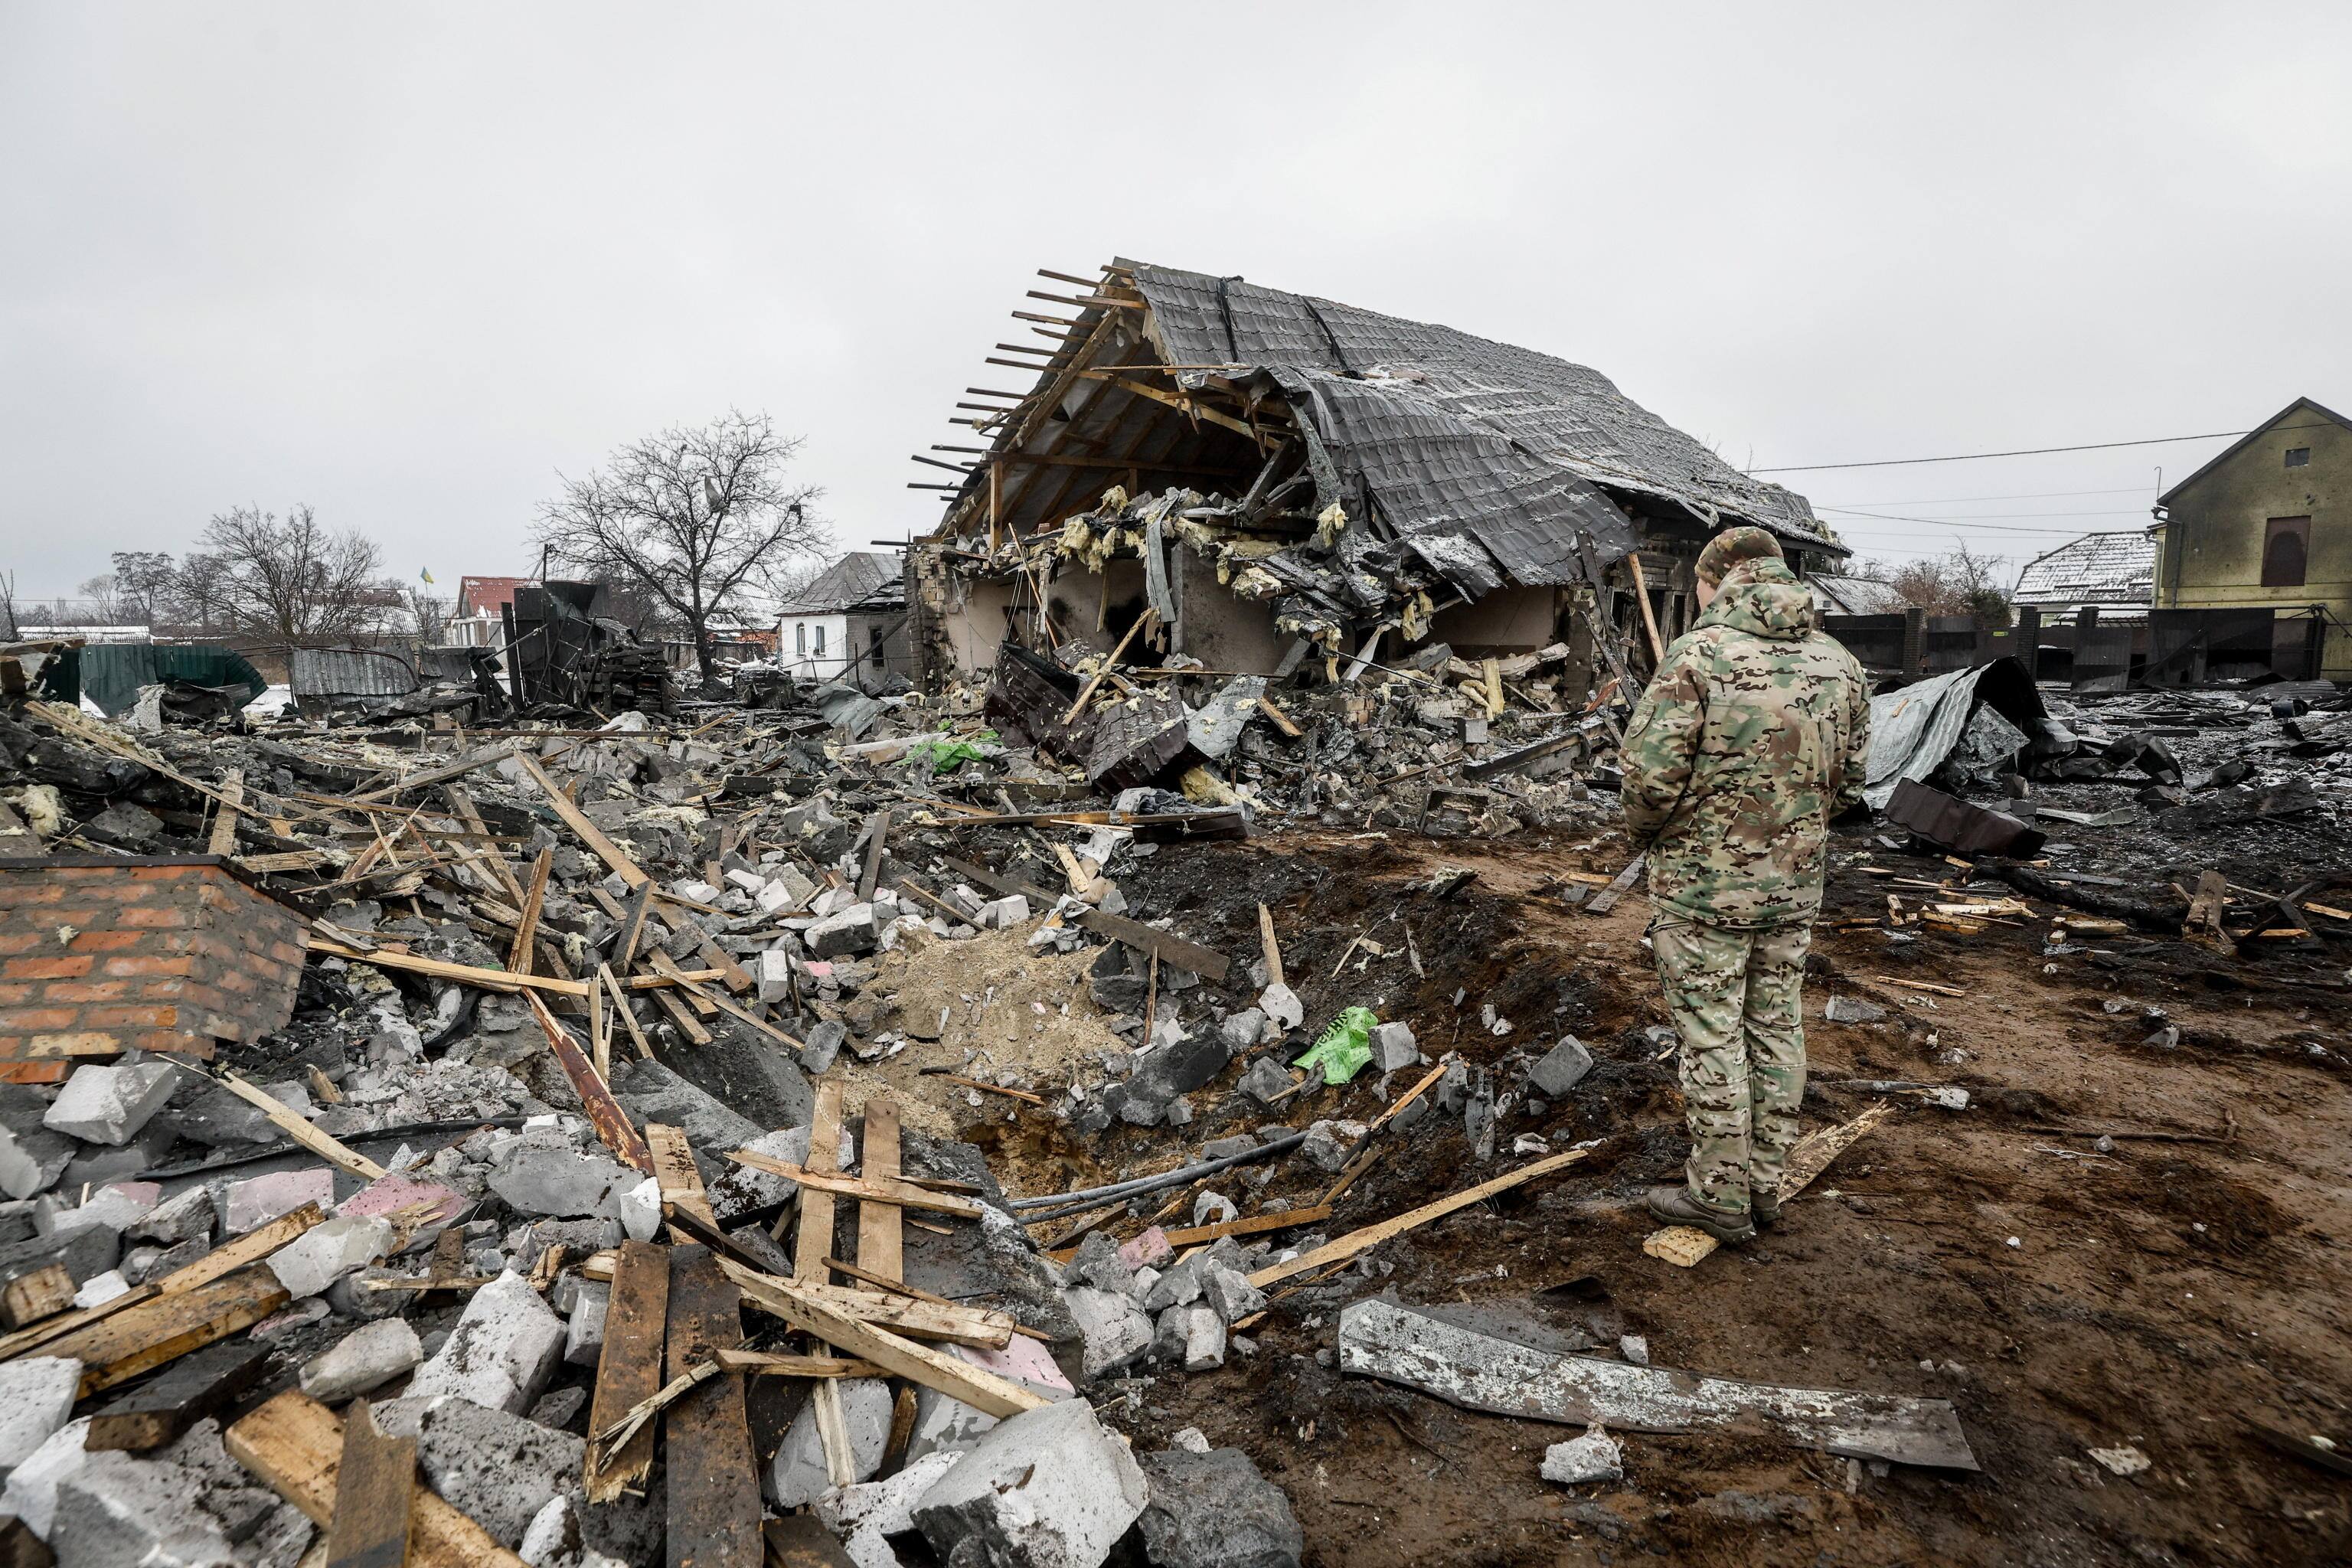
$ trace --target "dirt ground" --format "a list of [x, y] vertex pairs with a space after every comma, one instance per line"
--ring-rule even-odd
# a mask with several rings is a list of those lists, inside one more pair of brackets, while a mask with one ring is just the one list
[[[2340, 942], [2252, 961], [2211, 955], [2176, 942], [2045, 957], [2046, 919], [1969, 935], [1822, 930], [1808, 970], [1809, 1129], [1847, 1120], [1878, 1098], [1842, 1079], [1964, 1085], [1972, 1103], [1957, 1113], [1894, 1096], [1905, 1108], [1839, 1158], [1769, 1236], [1684, 1270], [1643, 1255], [1642, 1193], [1675, 1174], [1686, 1148], [1672, 1065], [1643, 1032], [1664, 1018], [1641, 937], [1649, 908], [1637, 892], [1603, 918], [1565, 907], [1552, 891], [1568, 872], [1616, 870], [1622, 842], [1559, 835], [1471, 843], [1319, 833], [1164, 850], [1127, 879], [1130, 899], [1236, 958], [1257, 952], [1255, 900], [1269, 901], [1310, 1021], [1357, 1002], [1412, 1023], [1425, 1049], [1495, 1064], [1497, 1092], [1520, 1089], [1526, 1061], [1572, 1030], [1600, 1063], [1569, 1100], [1538, 1112], [1507, 1103], [1493, 1163], [1478, 1164], [1455, 1118], [1425, 1121], [1344, 1195], [1327, 1232], [1337, 1236], [1510, 1167], [1513, 1138], [1601, 1142], [1583, 1164], [1384, 1244], [1363, 1272], [1277, 1298], [1244, 1353], [1211, 1373], [1161, 1375], [1109, 1414], [1155, 1447], [1186, 1425], [1247, 1451], [1295, 1500], [1314, 1565], [1673, 1562], [1757, 1564], [2306, 1563], [2341, 1559], [2348, 1539], [2344, 1480], [2259, 1444], [2253, 1426], [2350, 1438], [2346, 1191], [2352, 1127], [2343, 1091], [2352, 1013]], [[1410, 1303], [1466, 1303], [1609, 1355], [1622, 1332], [1645, 1334], [1654, 1363], [1740, 1379], [1950, 1398], [1982, 1471], [1874, 1470], [1758, 1434], [1624, 1436], [1626, 1479], [1570, 1490], [1538, 1480], [1541, 1449], [1573, 1431], [1473, 1413], [1320, 1365], [1345, 1302], [1383, 1289]], [[1831, 914], [1883, 914], [1886, 883], [1859, 867], [1960, 880], [1952, 866], [1841, 839]], [[1166, 1133], [1120, 1131], [1061, 1162], [1074, 1182], [1167, 1165]], [[1285, 1121], [1375, 1113], [1377, 1090], [1366, 1082], [1304, 1096]], [[1253, 1211], [1309, 1201], [1329, 1177], [1296, 1163], [1254, 1200]], [[1194, 1138], [1266, 1120], [1213, 1089]], [[1832, 994], [1879, 1003], [1884, 1022], [1831, 1025], [1820, 1014]], [[2092, 1464], [2087, 1450], [2131, 1446], [2154, 1462], [2126, 1479]], [[1421, 886], [1447, 864], [1477, 873], [1449, 899]], [[1962, 989], [1956, 998], [1887, 984], [1889, 975]], [[2176, 1047], [2146, 1042], [2166, 1018], [2181, 1031]], [[1487, 1004], [1513, 1025], [1504, 1037], [1480, 1027]]]

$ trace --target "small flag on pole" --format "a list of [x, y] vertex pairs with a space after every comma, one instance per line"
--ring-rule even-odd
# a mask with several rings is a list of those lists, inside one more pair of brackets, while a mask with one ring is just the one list
[[435, 581], [428, 569], [420, 568], [420, 579], [426, 584], [431, 585]]

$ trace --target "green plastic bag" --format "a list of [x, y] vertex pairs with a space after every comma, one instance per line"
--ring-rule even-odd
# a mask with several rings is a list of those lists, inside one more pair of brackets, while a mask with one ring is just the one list
[[952, 741], [929, 741], [919, 742], [909, 748], [908, 757], [927, 762], [935, 776], [950, 773], [965, 763], [983, 760], [983, 753], [977, 749], [979, 744], [996, 742], [999, 734], [992, 730], [986, 730], [971, 738]]
[[1372, 1011], [1360, 1005], [1345, 1009], [1320, 1036], [1314, 1046], [1292, 1065], [1303, 1068], [1320, 1066], [1326, 1085], [1341, 1085], [1351, 1079], [1371, 1059], [1370, 1034], [1381, 1023]]

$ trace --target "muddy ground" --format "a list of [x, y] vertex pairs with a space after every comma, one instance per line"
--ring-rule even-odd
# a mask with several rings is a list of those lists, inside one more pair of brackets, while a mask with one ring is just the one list
[[[1553, 890], [1570, 872], [1613, 872], [1627, 857], [1622, 840], [1561, 833], [1476, 843], [1313, 832], [1162, 850], [1125, 880], [1133, 902], [1232, 955], [1257, 952], [1255, 900], [1271, 903], [1310, 1021], [1358, 1002], [1412, 1023], [1431, 1057], [1458, 1047], [1511, 1095], [1493, 1163], [1475, 1161], [1456, 1118], [1426, 1120], [1342, 1197], [1327, 1231], [1335, 1236], [1511, 1167], [1513, 1137], [1601, 1142], [1583, 1164], [1384, 1244], [1363, 1272], [1278, 1297], [1244, 1353], [1215, 1372], [1139, 1382], [1108, 1413], [1153, 1447], [1187, 1425], [1248, 1452], [1296, 1502], [1314, 1565], [1674, 1562], [1752, 1564], [2302, 1563], [2339, 1559], [2347, 1544], [2345, 1480], [2260, 1445], [2253, 1425], [2351, 1438], [2347, 1258], [2348, 942], [2323, 936], [2241, 958], [2130, 938], [2048, 957], [2046, 918], [1963, 935], [1823, 929], [1808, 969], [1809, 1129], [1848, 1119], [1880, 1097], [1835, 1084], [1859, 1078], [1967, 1086], [1969, 1110], [1906, 1107], [1835, 1162], [1769, 1236], [1683, 1271], [1642, 1254], [1643, 1191], [1675, 1175], [1686, 1147], [1672, 1064], [1643, 1032], [1664, 1019], [1641, 938], [1649, 908], [1637, 892], [1602, 918], [1564, 907]], [[1758, 1435], [1625, 1436], [1626, 1479], [1569, 1490], [1538, 1479], [1542, 1447], [1573, 1431], [1474, 1413], [1319, 1365], [1345, 1302], [1383, 1289], [1410, 1303], [1468, 1303], [1560, 1343], [1612, 1354], [1621, 1332], [1645, 1334], [1654, 1363], [1733, 1378], [1951, 1398], [1983, 1468], [1975, 1474], [1864, 1467]], [[1831, 915], [1883, 914], [1890, 873], [1964, 882], [1966, 871], [1857, 838], [1840, 840]], [[1169, 1133], [1127, 1130], [1059, 1152], [1073, 1184], [1172, 1163]], [[1600, 1060], [1569, 1100], [1534, 1111], [1524, 1103], [1524, 1064], [1571, 1030]], [[1306, 1095], [1283, 1121], [1373, 1114], [1381, 1103], [1370, 1081]], [[1269, 1119], [1215, 1088], [1187, 1142]], [[1311, 1202], [1330, 1178], [1295, 1162], [1250, 1207]], [[2153, 1467], [2124, 1479], [2090, 1462], [2088, 1449], [2140, 1447]], [[1822, 1021], [1832, 994], [1878, 1003], [1887, 1017], [1865, 1026]], [[1477, 879], [1447, 899], [1422, 887], [1441, 866], [1468, 867]], [[1957, 998], [1890, 985], [1886, 976], [1960, 988]], [[1513, 1025], [1505, 1037], [1480, 1028], [1486, 1004]], [[2164, 1021], [2179, 1026], [2178, 1046], [2147, 1043]]]

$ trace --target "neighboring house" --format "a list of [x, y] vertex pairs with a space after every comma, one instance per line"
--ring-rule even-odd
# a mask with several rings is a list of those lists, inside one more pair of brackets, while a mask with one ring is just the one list
[[780, 609], [776, 660], [787, 670], [802, 679], [835, 679], [855, 670], [862, 676], [878, 676], [888, 670], [908, 673], [903, 558], [894, 552], [856, 552], [841, 557]]
[[1901, 614], [1910, 606], [1907, 598], [1893, 585], [1874, 579], [1816, 572], [1806, 580], [1817, 607], [1823, 615], [1878, 615]]
[[2038, 606], [2043, 625], [2073, 618], [2085, 606], [2144, 611], [2150, 605], [2158, 544], [2150, 530], [2134, 530], [2088, 533], [2032, 560], [2022, 570], [2011, 599], [2014, 607]]
[[512, 603], [517, 589], [540, 581], [526, 577], [494, 577], [467, 575], [461, 577], [454, 610], [444, 629], [444, 646], [498, 648], [504, 642], [501, 610]]
[[1003, 375], [1004, 406], [965, 402], [972, 445], [941, 447], [913, 488], [941, 491], [946, 516], [917, 547], [909, 579], [925, 673], [991, 668], [1007, 640], [1030, 648], [1109, 647], [1152, 608], [1159, 650], [1234, 673], [1290, 668], [1303, 654], [1348, 655], [1378, 638], [1383, 658], [1434, 638], [1466, 655], [1507, 655], [1566, 644], [1574, 681], [1588, 672], [1596, 622], [1646, 668], [1634, 584], [1646, 593], [1661, 637], [1671, 638], [1696, 618], [1694, 562], [1706, 540], [1724, 527], [1754, 522], [1773, 531], [1801, 574], [1849, 554], [1799, 494], [1737, 470], [1696, 439], [1634, 403], [1598, 371], [1511, 344], [1243, 280], [1118, 261], [1063, 295], [1054, 345], [1035, 344], [1037, 376]]
[[[2221, 665], [2256, 662], [2268, 647], [2275, 671], [2352, 680], [2352, 421], [2306, 397], [2297, 399], [2158, 498], [2154, 604], [2161, 625], [2167, 611], [2202, 611], [2200, 639]], [[2316, 668], [2295, 667], [2303, 650], [2316, 646]]]

